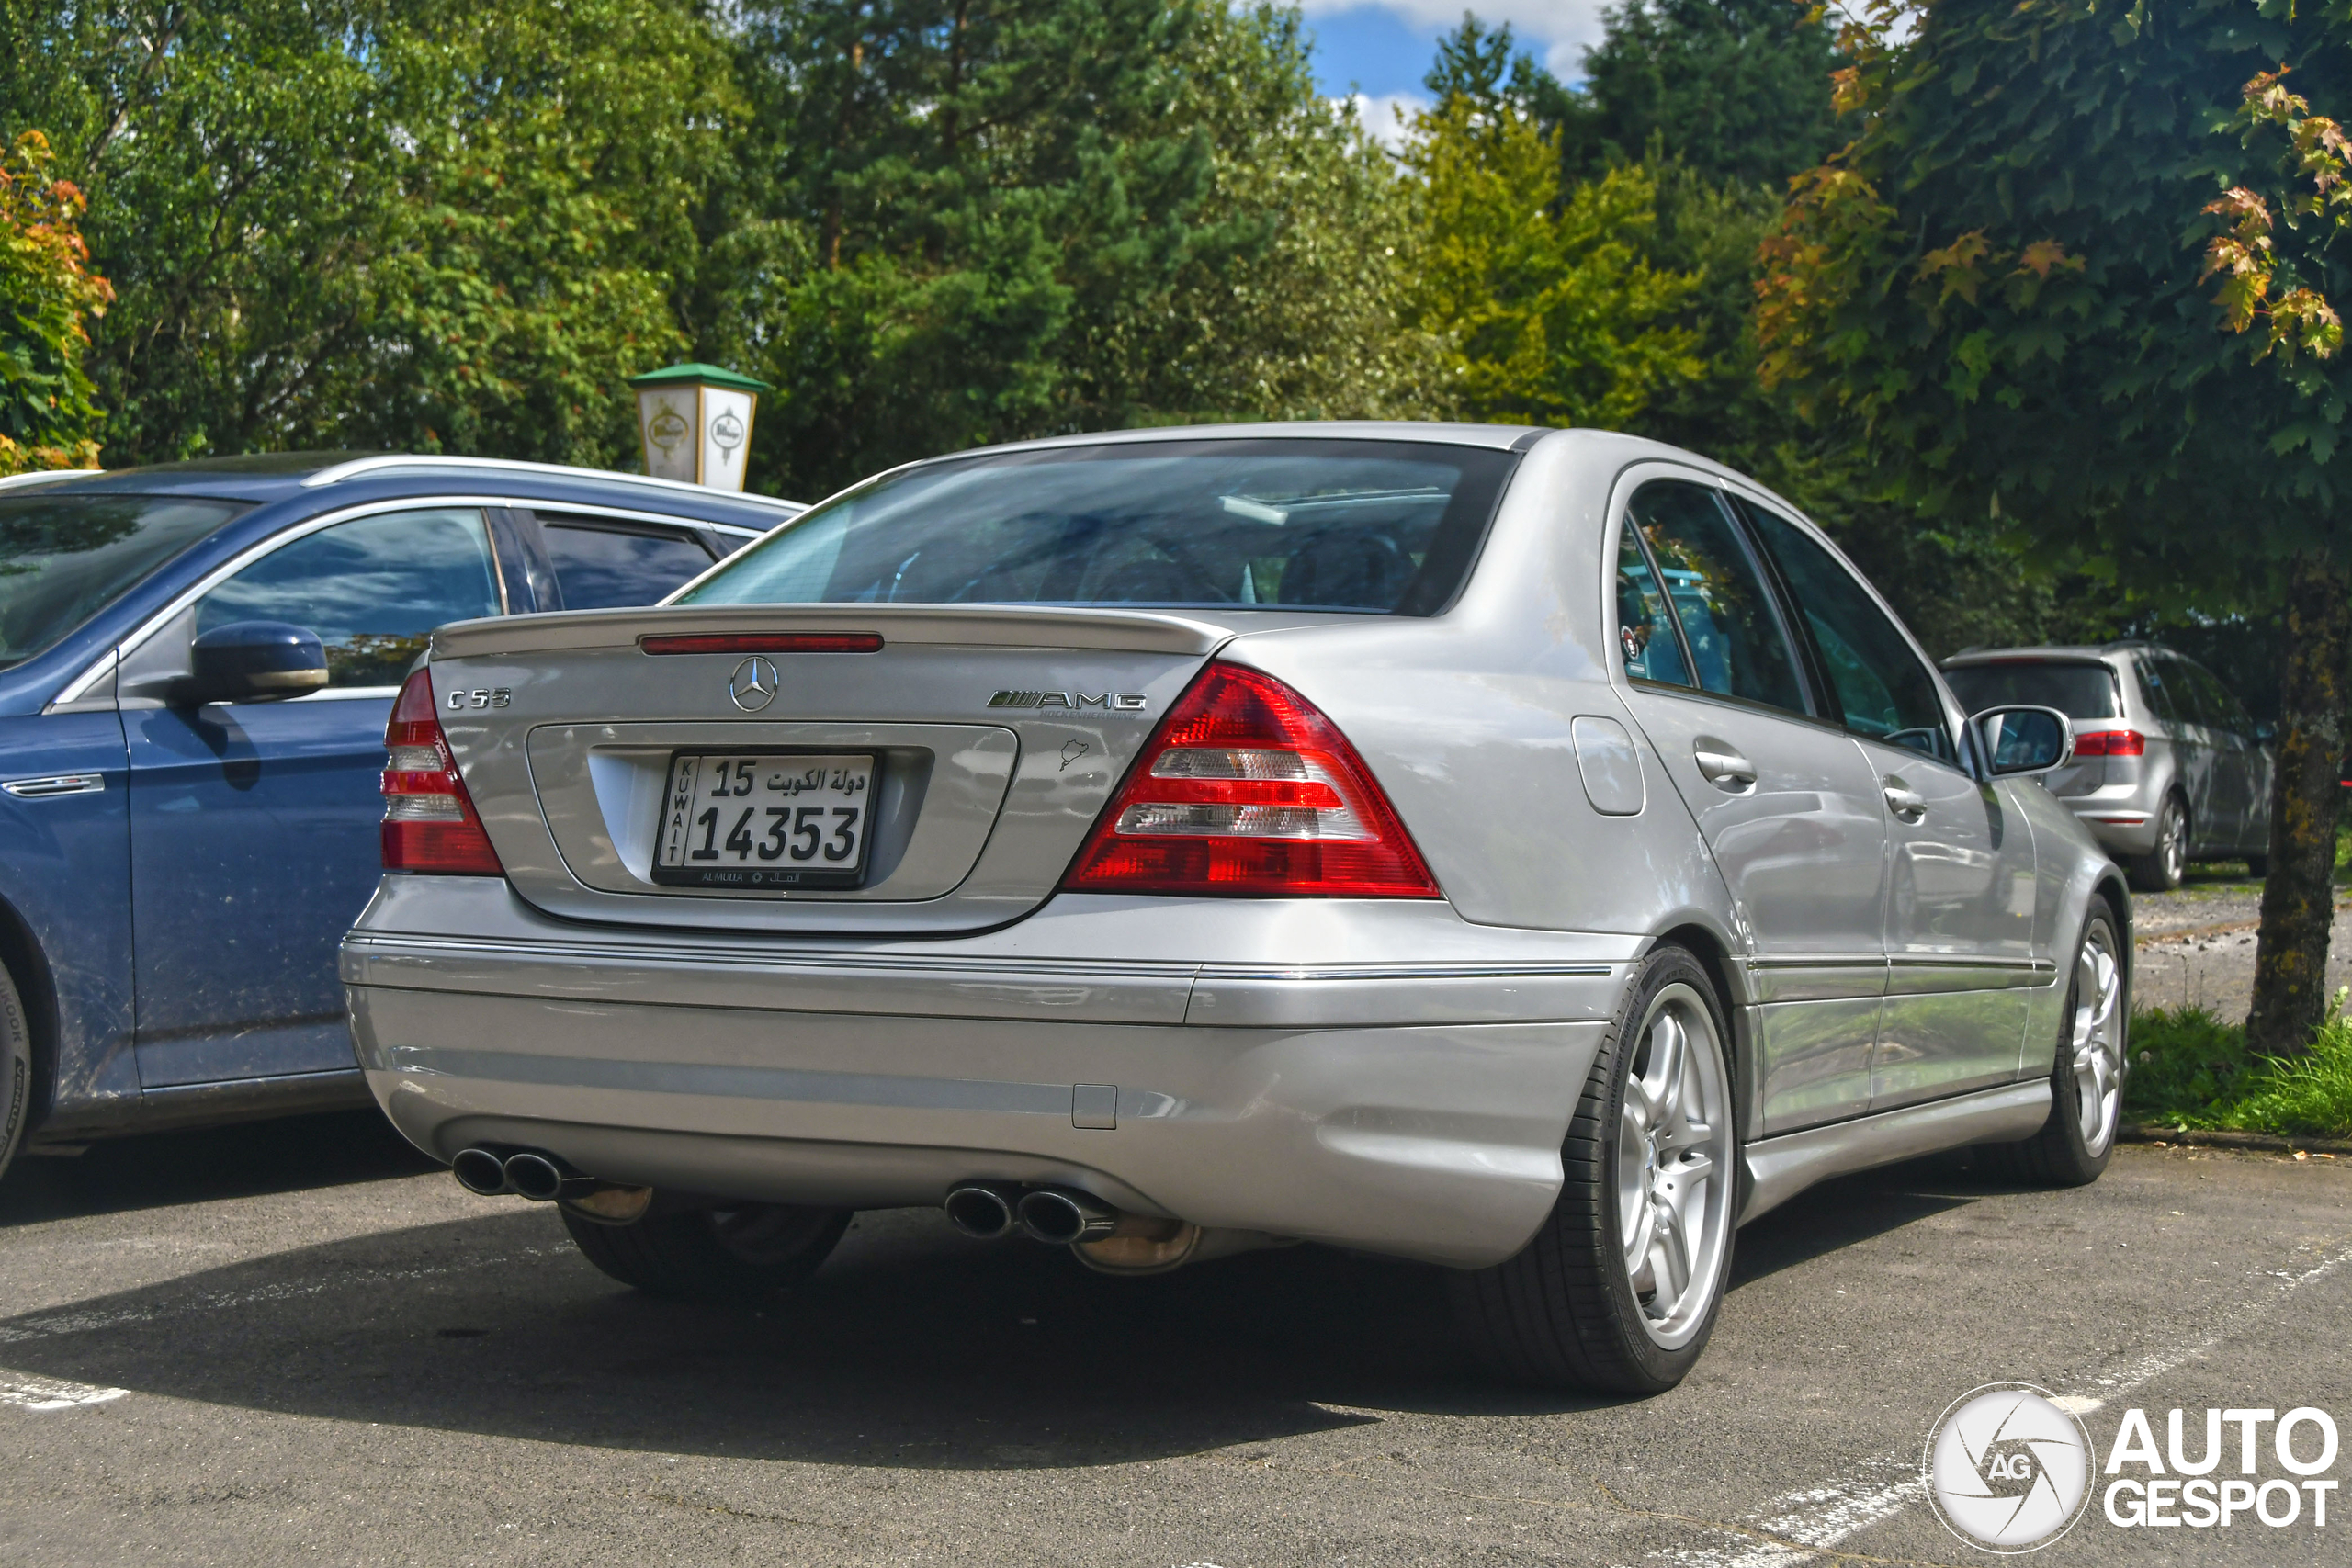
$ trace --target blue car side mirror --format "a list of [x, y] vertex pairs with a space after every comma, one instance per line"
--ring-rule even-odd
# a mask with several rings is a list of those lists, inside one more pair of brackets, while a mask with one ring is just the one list
[[191, 675], [175, 685], [173, 695], [175, 705], [283, 700], [324, 688], [329, 675], [322, 642], [314, 631], [287, 623], [247, 621], [220, 626], [195, 638], [191, 646]]

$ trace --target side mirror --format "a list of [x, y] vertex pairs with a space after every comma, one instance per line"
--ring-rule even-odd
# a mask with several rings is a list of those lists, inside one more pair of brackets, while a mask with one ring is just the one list
[[2064, 713], [2054, 708], [2019, 705], [1992, 708], [1973, 716], [1969, 721], [1991, 776], [2017, 776], [2044, 773], [2064, 765], [2075, 755], [2071, 722]]
[[284, 700], [326, 687], [328, 671], [322, 638], [310, 629], [286, 623], [247, 621], [221, 626], [197, 637], [190, 646], [192, 675], [176, 683], [172, 694], [175, 705]]

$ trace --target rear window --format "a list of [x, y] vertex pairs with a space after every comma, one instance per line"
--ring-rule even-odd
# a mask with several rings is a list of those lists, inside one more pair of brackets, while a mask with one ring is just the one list
[[882, 479], [814, 511], [749, 547], [679, 604], [913, 603], [1193, 607], [1253, 605], [1426, 616], [1444, 608], [1465, 580], [1513, 457], [1507, 452], [1431, 444], [1350, 441], [1245, 440], [1142, 443], [986, 456], [933, 465]]
[[2041, 661], [2003, 662], [1960, 666], [1945, 671], [1946, 681], [1970, 714], [2002, 705], [2039, 705], [2057, 708], [2075, 720], [2120, 716], [2115, 682], [2107, 666], [2099, 663]]

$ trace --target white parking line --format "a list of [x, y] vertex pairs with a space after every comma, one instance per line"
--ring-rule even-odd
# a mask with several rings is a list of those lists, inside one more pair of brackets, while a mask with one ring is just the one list
[[[1718, 1549], [1659, 1551], [1650, 1556], [1696, 1568], [1792, 1568], [1832, 1549], [1860, 1531], [1894, 1516], [1927, 1494], [1911, 1461], [1891, 1453], [1868, 1460], [1860, 1472], [1847, 1479], [1776, 1496], [1753, 1522], [1757, 1532], [1781, 1539], [1766, 1542], [1746, 1541]], [[2221, 1343], [2241, 1322], [2275, 1313], [2285, 1297], [2300, 1288], [2327, 1278], [2352, 1262], [2352, 1246], [2346, 1246], [2301, 1274], [2273, 1270], [2281, 1284], [2267, 1299], [2242, 1303], [2210, 1335], [2177, 1349], [2137, 1358], [2092, 1385], [2097, 1394], [2071, 1396], [2061, 1401], [2079, 1412], [2096, 1409], [2190, 1361]], [[1902, 1480], [1889, 1482], [1886, 1472], [1896, 1465], [1907, 1472]]]
[[124, 1389], [38, 1377], [0, 1369], [0, 1404], [33, 1411], [47, 1412], [92, 1406], [124, 1397], [130, 1392]]
[[334, 1291], [424, 1279], [514, 1263], [573, 1251], [569, 1247], [528, 1249], [460, 1264], [405, 1269], [384, 1269], [342, 1273], [326, 1278], [273, 1285], [244, 1292], [215, 1293], [147, 1306], [103, 1311], [64, 1311], [0, 1322], [0, 1345], [147, 1324], [199, 1314], [230, 1311], [243, 1306], [301, 1298]]

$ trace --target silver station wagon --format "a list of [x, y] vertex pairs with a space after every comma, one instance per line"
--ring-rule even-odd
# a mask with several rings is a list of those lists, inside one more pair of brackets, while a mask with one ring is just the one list
[[1961, 1145], [1992, 1144], [2029, 1179], [2086, 1183], [2108, 1160], [2125, 1057], [2129, 901], [2120, 874], [2038, 778], [2069, 755], [2064, 716], [2032, 705], [1968, 716], [1869, 585], [1791, 508], [1736, 473], [1669, 447], [1609, 434], [1444, 425], [1321, 424], [1155, 431], [982, 450], [897, 469], [813, 509], [651, 608], [447, 626], [392, 714], [382, 886], [341, 950], [361, 1065], [393, 1122], [477, 1192], [555, 1201], [585, 1256], [617, 1280], [661, 1294], [757, 1294], [806, 1277], [859, 1209], [935, 1205], [972, 1237], [1030, 1236], [1108, 1273], [1152, 1273], [1246, 1248], [1315, 1241], [1447, 1267], [1467, 1346], [1511, 1379], [1641, 1393], [1673, 1385], [1700, 1356], [1723, 1301], [1736, 1226], [1822, 1179]]
[[2134, 886], [2150, 892], [2179, 886], [2191, 861], [2244, 858], [2257, 879], [2267, 874], [2273, 772], [2267, 727], [2257, 725], [2223, 684], [2203, 667], [2162, 645], [2123, 641], [2100, 647], [2007, 649], [1966, 653], [1945, 662], [1947, 682], [1972, 706], [2022, 703], [2058, 707], [2073, 719], [2075, 752], [2072, 761], [2048, 777], [2045, 784], [2131, 872]]

